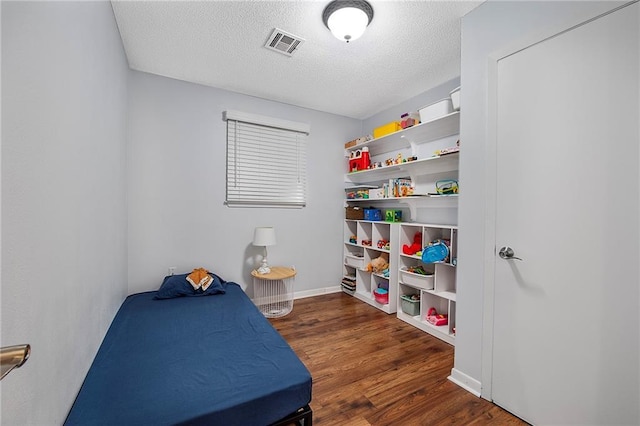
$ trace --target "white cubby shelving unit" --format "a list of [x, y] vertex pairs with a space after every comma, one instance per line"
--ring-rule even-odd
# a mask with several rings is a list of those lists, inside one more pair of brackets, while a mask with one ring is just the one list
[[[382, 310], [387, 313], [395, 313], [397, 308], [396, 297], [397, 286], [391, 286], [390, 282], [397, 282], [397, 246], [390, 241], [397, 240], [393, 234], [394, 230], [391, 223], [379, 221], [348, 220], [344, 221], [345, 250], [344, 277], [356, 278], [356, 289], [354, 296], [363, 301]], [[380, 273], [370, 272], [365, 269], [367, 264], [379, 256], [384, 257], [389, 263], [389, 275], [385, 276]], [[389, 291], [389, 303], [382, 304], [375, 300], [373, 292], [377, 288], [383, 288]], [[389, 249], [379, 248], [377, 243], [381, 240], [389, 242]], [[363, 241], [371, 241], [371, 246], [363, 245]], [[355, 243], [350, 241], [355, 237]]]
[[[389, 209], [402, 210], [402, 222], [392, 222], [348, 219], [344, 220], [344, 254], [343, 277], [355, 280], [356, 288], [353, 296], [389, 314], [396, 313], [398, 318], [451, 344], [455, 341], [456, 287], [457, 227], [457, 194], [444, 196], [435, 195], [435, 182], [441, 179], [457, 179], [459, 154], [455, 152], [443, 156], [433, 155], [435, 151], [454, 146], [459, 132], [459, 111], [443, 117], [351, 147], [345, 153], [368, 146], [372, 162], [384, 162], [386, 155], [394, 159], [399, 152], [403, 157], [416, 156], [417, 160], [345, 174], [345, 190], [379, 188], [391, 179], [410, 178], [414, 186], [414, 196], [370, 199], [344, 199], [347, 207], [374, 207], [382, 210]], [[424, 264], [419, 256], [409, 256], [402, 253], [402, 245], [412, 243], [416, 232], [421, 232], [423, 247], [433, 240], [440, 239], [449, 241], [450, 255], [444, 263]], [[388, 276], [366, 271], [371, 260], [383, 255], [389, 262]], [[425, 319], [431, 307], [448, 316], [448, 325], [435, 327]], [[381, 287], [388, 290], [389, 303], [381, 304], [374, 297], [374, 290]], [[419, 293], [419, 301], [412, 301], [407, 313], [403, 311], [403, 297]], [[410, 273], [407, 268], [421, 265], [426, 275]], [[389, 241], [389, 249], [378, 247], [378, 240]], [[421, 215], [423, 219], [421, 223], [416, 222]]]
[[[434, 263], [424, 263], [420, 256], [404, 254], [401, 248], [399, 253], [398, 290], [399, 305], [397, 311], [398, 318], [453, 345], [455, 334], [456, 290], [457, 238], [458, 230], [456, 226], [410, 223], [401, 223], [399, 234], [399, 246], [409, 245], [413, 242], [416, 234], [420, 232], [423, 247], [436, 240], [447, 240], [449, 248], [449, 256], [445, 261]], [[419, 295], [419, 313], [416, 315], [403, 309], [402, 295]], [[426, 318], [430, 308], [435, 308], [437, 312], [448, 316], [448, 325], [436, 326], [429, 323]], [[412, 267], [421, 267], [427, 275], [412, 273], [407, 270]]]

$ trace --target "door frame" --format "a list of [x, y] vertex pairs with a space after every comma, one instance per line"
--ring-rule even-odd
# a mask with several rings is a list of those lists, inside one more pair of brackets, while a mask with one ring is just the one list
[[496, 240], [497, 182], [497, 111], [498, 65], [499, 61], [535, 45], [547, 41], [640, 1], [634, 0], [622, 4], [618, 3], [612, 3], [611, 8], [588, 19], [581, 18], [578, 22], [568, 19], [562, 23], [550, 26], [522, 37], [492, 52], [487, 58], [487, 129], [484, 161], [485, 179], [484, 240], [483, 259], [484, 271], [482, 279], [483, 285], [481, 353], [481, 397], [491, 401], [492, 397], [494, 322]]

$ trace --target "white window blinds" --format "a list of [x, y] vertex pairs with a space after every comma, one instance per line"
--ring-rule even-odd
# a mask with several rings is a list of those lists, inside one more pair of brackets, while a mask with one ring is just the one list
[[227, 124], [227, 181], [226, 204], [235, 207], [241, 206], [268, 207], [303, 207], [306, 203], [306, 143], [310, 127], [306, 124], [234, 111], [225, 111], [225, 117]]

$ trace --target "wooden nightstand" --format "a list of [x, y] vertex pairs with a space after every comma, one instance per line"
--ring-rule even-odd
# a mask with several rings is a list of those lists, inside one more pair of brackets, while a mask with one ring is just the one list
[[275, 266], [271, 268], [271, 272], [266, 274], [259, 274], [256, 269], [250, 273], [254, 278], [254, 302], [266, 318], [272, 318], [281, 317], [290, 313], [293, 307], [293, 288], [296, 272], [294, 268]]

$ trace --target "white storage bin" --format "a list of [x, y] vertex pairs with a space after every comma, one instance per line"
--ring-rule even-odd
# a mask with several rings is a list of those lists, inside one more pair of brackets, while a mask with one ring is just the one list
[[384, 189], [382, 188], [372, 188], [374, 189], [369, 189], [369, 199], [380, 199], [384, 198]]
[[451, 98], [446, 98], [437, 102], [424, 107], [419, 109], [420, 119], [422, 123], [428, 122], [446, 115], [451, 113], [453, 110]]
[[345, 264], [352, 267], [360, 269], [363, 269], [364, 265], [364, 258], [350, 255], [346, 255], [345, 258]]
[[458, 87], [451, 92], [450, 91], [450, 96], [452, 103], [452, 107], [454, 111], [459, 111], [460, 109], [460, 87]]
[[417, 274], [404, 270], [400, 270], [402, 283], [418, 288], [425, 290], [434, 290], [434, 274], [427, 275]]

